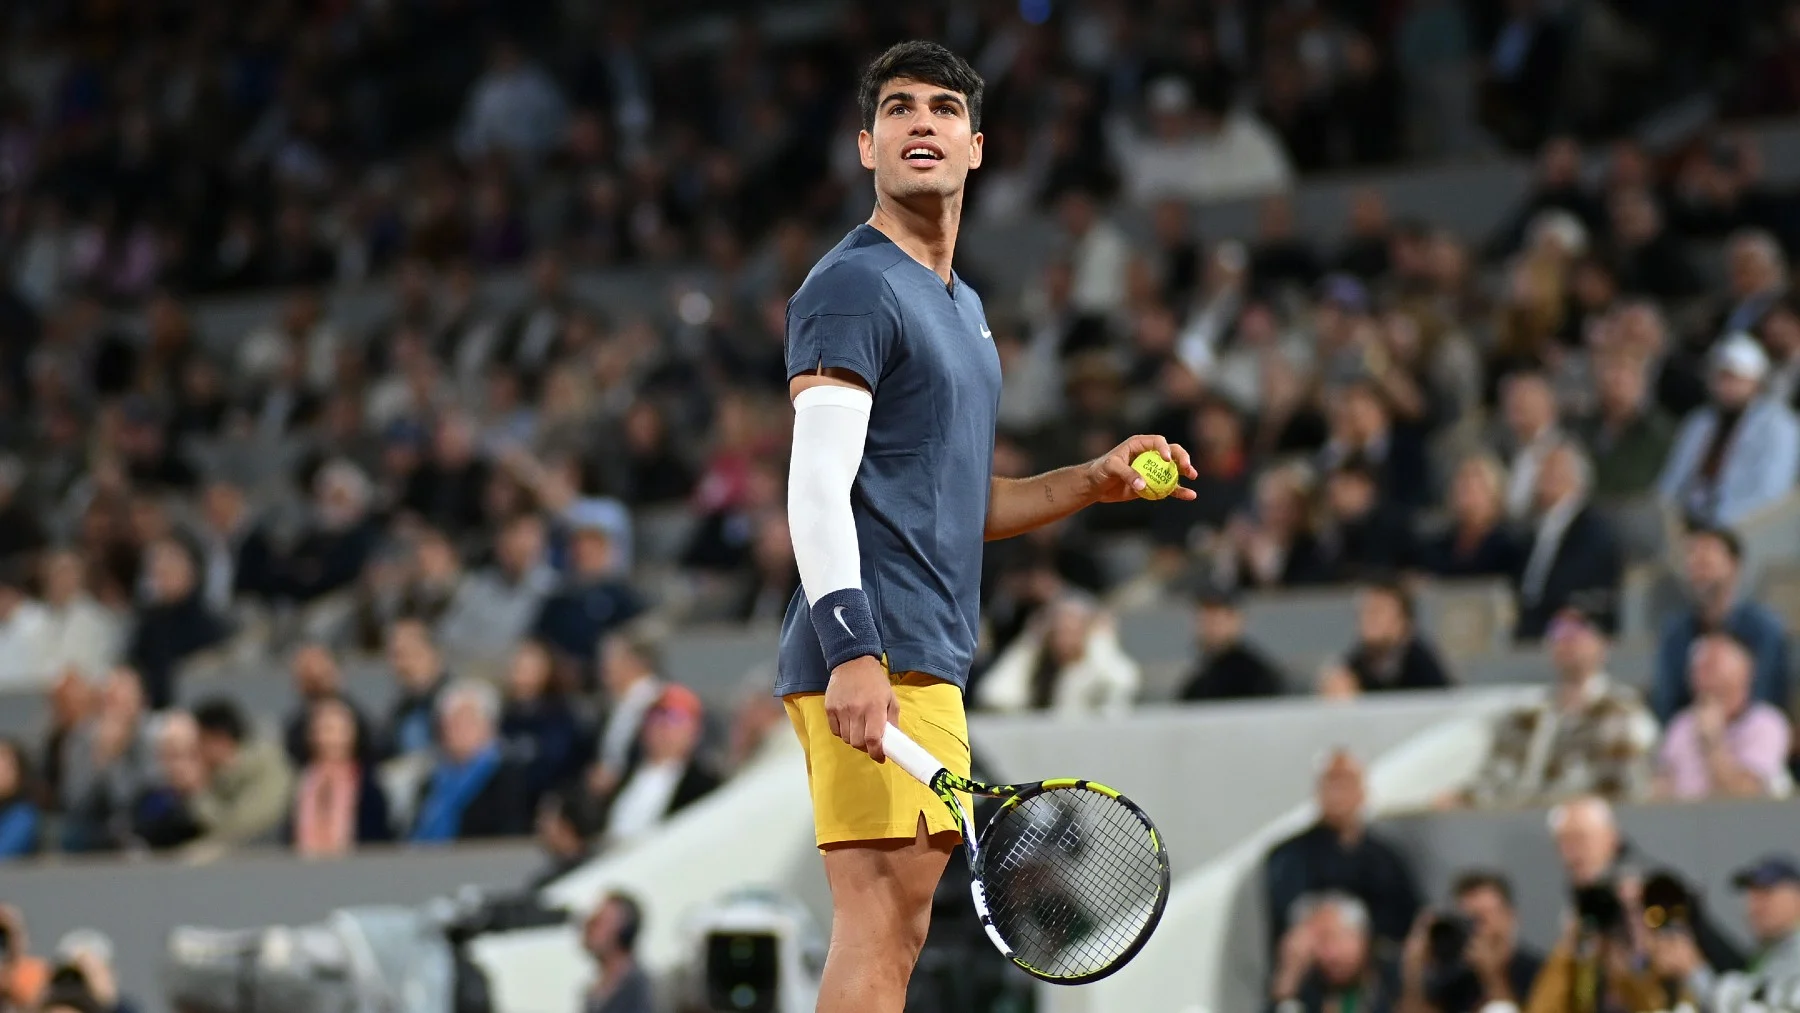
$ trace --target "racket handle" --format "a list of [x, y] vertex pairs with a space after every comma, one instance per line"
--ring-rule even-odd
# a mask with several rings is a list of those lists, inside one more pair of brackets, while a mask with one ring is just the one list
[[896, 763], [923, 784], [929, 786], [938, 773], [947, 768], [927, 751], [894, 725], [886, 724], [882, 744], [888, 760]]

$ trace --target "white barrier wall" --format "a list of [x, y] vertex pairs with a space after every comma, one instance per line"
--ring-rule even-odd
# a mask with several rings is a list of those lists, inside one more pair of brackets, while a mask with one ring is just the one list
[[[1307, 699], [1154, 710], [1107, 719], [975, 718], [970, 727], [978, 754], [998, 777], [1013, 780], [1079, 775], [1113, 785], [1139, 801], [1164, 829], [1177, 876], [1199, 868], [1307, 799], [1317, 763], [1326, 750], [1341, 745], [1371, 758], [1458, 715], [1489, 712], [1514, 691], [1463, 691], [1383, 696], [1343, 705]], [[813, 845], [802, 758], [791, 737], [781, 733], [752, 767], [652, 838], [601, 859], [549, 889], [551, 901], [584, 911], [609, 889], [624, 888], [638, 897], [647, 912], [640, 954], [653, 974], [666, 976], [690, 959], [682, 926], [693, 908], [745, 887], [768, 886], [801, 899], [826, 930], [830, 913], [820, 860]], [[501, 1006], [510, 1013], [563, 1013], [591, 977], [589, 961], [580, 953], [572, 927], [481, 940], [475, 954], [491, 975]], [[1167, 953], [1174, 965], [1195, 963], [1190, 942]], [[1153, 1010], [1152, 1006], [1106, 1004], [1069, 1007], [1084, 1010]], [[1177, 966], [1166, 974], [1187, 989], [1194, 969]], [[1181, 931], [1174, 906], [1157, 941]], [[1096, 993], [1087, 989], [1055, 989], [1054, 1002]], [[1165, 971], [1147, 976], [1144, 988], [1168, 994], [1158, 984]], [[1161, 967], [1147, 948], [1137, 964]]]

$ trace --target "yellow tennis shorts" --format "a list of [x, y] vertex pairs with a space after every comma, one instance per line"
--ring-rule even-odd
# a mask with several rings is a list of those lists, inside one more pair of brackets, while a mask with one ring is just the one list
[[[784, 696], [785, 709], [805, 752], [814, 813], [816, 842], [819, 847], [840, 843], [916, 837], [919, 814], [924, 813], [929, 834], [961, 830], [951, 812], [934, 793], [893, 762], [877, 763], [832, 733], [825, 708], [823, 693], [801, 693]], [[970, 770], [970, 753], [962, 690], [954, 684], [916, 671], [889, 675], [900, 707], [899, 727], [954, 773], [967, 778]]]

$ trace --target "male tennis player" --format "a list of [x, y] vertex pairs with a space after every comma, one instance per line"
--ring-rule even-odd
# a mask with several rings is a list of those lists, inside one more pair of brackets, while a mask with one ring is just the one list
[[1135, 436], [1101, 459], [1026, 479], [1009, 481], [990, 474], [1001, 371], [980, 299], [951, 269], [967, 173], [982, 160], [982, 81], [966, 62], [937, 44], [915, 41], [893, 46], [866, 70], [859, 89], [861, 163], [875, 174], [876, 210], [816, 265], [787, 308], [786, 360], [795, 417], [788, 497], [789, 523], [802, 584], [783, 620], [777, 689], [806, 752], [817, 835], [834, 899], [834, 921], [818, 1006], [819, 1013], [899, 1013], [928, 925], [931, 896], [959, 835], [945, 805], [895, 764], [885, 763], [880, 740], [891, 720], [952, 770], [966, 776], [970, 757], [962, 695], [977, 639], [983, 540], [1012, 537], [1096, 503], [1128, 500], [1144, 485], [1128, 463], [1142, 450], [1157, 450], [1195, 478], [1187, 453], [1156, 436]]

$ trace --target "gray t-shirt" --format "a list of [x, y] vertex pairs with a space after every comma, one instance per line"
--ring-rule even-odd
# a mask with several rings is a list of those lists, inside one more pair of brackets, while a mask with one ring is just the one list
[[[950, 286], [871, 226], [861, 224], [818, 263], [787, 306], [786, 365], [789, 378], [825, 367], [847, 369], [863, 379], [874, 395], [864, 453], [851, 496], [859, 543], [862, 579], [890, 670], [923, 672], [964, 686], [978, 640], [980, 577], [1000, 387], [999, 361], [979, 296], [953, 273]], [[776, 695], [825, 690], [829, 676], [803, 591], [797, 591], [783, 618]]]
[[614, 990], [603, 999], [591, 994], [584, 1004], [584, 1013], [655, 1013], [654, 997], [649, 979], [641, 968], [634, 966], [625, 975]]

